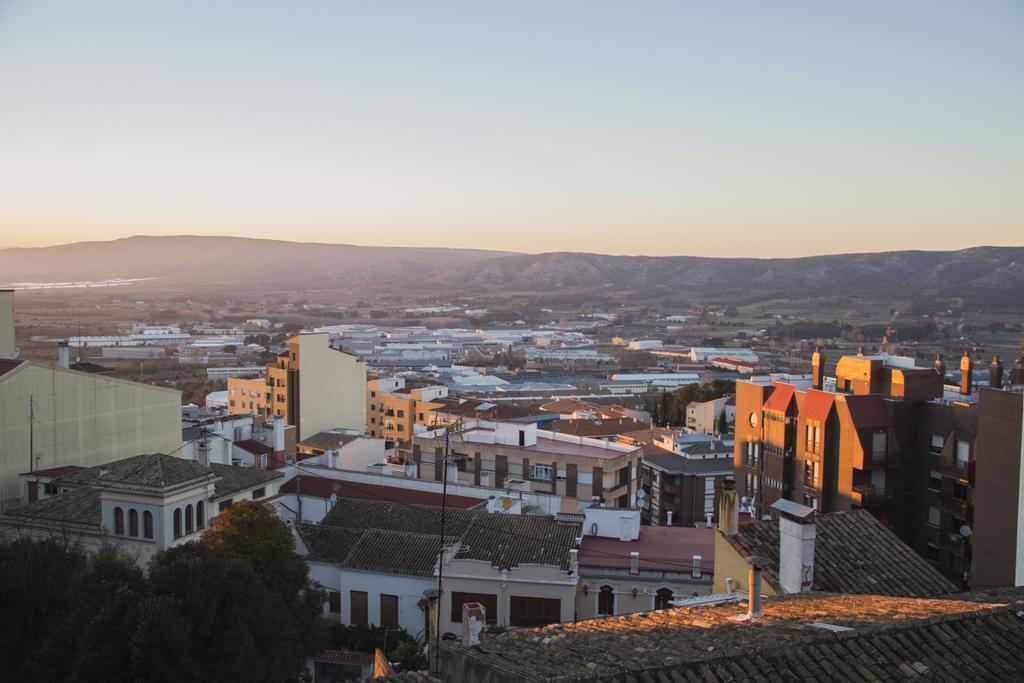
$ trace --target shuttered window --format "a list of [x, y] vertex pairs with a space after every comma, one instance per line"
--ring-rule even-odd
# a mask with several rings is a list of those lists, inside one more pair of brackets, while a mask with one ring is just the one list
[[561, 612], [561, 600], [555, 599], [520, 596], [510, 596], [510, 621], [513, 626], [530, 627], [538, 627], [560, 622]]
[[380, 598], [381, 626], [386, 627], [399, 627], [398, 604], [398, 596], [392, 595], [381, 594]]
[[368, 625], [368, 597], [366, 592], [356, 591], [350, 591], [351, 611], [351, 616], [350, 621], [352, 625]]

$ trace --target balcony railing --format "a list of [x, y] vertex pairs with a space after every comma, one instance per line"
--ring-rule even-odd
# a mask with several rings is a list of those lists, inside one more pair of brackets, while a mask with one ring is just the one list
[[941, 509], [961, 517], [967, 517], [970, 504], [968, 500], [947, 494], [940, 494], [938, 500], [940, 510]]
[[854, 503], [863, 507], [870, 506], [883, 505], [895, 500], [895, 491], [877, 487], [873, 484], [853, 485], [851, 495]]
[[966, 553], [968, 544], [964, 536], [958, 533], [941, 532], [937, 535], [936, 540], [938, 546], [955, 554], [962, 555]]

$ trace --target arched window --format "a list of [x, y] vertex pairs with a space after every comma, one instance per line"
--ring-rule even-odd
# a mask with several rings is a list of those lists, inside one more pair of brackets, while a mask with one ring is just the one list
[[124, 518], [123, 509], [120, 507], [114, 507], [114, 531], [115, 535], [124, 535]]
[[139, 533], [139, 525], [138, 512], [134, 509], [129, 509], [129, 535], [133, 537], [138, 537]]
[[191, 504], [188, 504], [185, 509], [185, 530], [186, 534], [192, 533], [194, 529], [193, 522], [193, 508]]
[[667, 609], [672, 607], [671, 602], [673, 599], [674, 595], [672, 590], [668, 588], [662, 588], [657, 590], [655, 598], [655, 609], [658, 610]]
[[610, 616], [615, 614], [615, 602], [614, 589], [610, 586], [601, 586], [598, 596], [598, 616]]
[[196, 503], [196, 529], [205, 529], [205, 507], [204, 502], [200, 501]]
[[143, 529], [144, 537], [148, 539], [153, 539], [154, 534], [153, 527], [153, 517], [151, 511], [144, 511], [143, 516]]
[[173, 532], [174, 538], [178, 538], [182, 536], [181, 529], [182, 529], [181, 522], [181, 508], [176, 508], [173, 515]]

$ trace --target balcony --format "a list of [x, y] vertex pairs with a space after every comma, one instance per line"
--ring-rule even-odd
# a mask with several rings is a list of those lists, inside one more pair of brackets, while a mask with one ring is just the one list
[[967, 518], [969, 510], [971, 506], [967, 499], [959, 498], [949, 494], [940, 494], [938, 497], [938, 506], [940, 509], [962, 518]]
[[974, 480], [975, 464], [973, 460], [966, 461], [946, 460], [940, 455], [932, 453], [930, 457], [931, 468], [938, 471], [944, 476], [950, 477], [966, 483]]
[[886, 504], [895, 500], [895, 491], [883, 488], [879, 488], [872, 484], [862, 484], [852, 486], [851, 498], [854, 503], [862, 507], [878, 506]]
[[968, 549], [968, 543], [965, 537], [958, 533], [939, 532], [936, 537], [936, 544], [941, 548], [957, 555], [966, 556]]

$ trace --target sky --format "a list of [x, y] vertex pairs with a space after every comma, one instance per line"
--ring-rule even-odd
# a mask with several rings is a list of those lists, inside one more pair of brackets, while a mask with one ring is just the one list
[[36, 246], [146, 234], [214, 234], [373, 245], [469, 247], [534, 252], [563, 250], [652, 255], [763, 256], [1024, 244], [1024, 3], [866, 0], [844, 2], [520, 0], [505, 2], [289, 1], [0, 0], [0, 247]]

